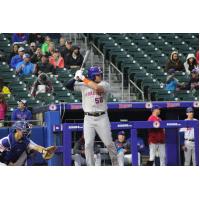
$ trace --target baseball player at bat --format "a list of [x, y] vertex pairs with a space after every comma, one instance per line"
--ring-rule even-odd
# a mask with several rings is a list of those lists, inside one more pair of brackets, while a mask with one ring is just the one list
[[14, 123], [8, 136], [1, 139], [0, 140], [0, 165], [17, 166], [22, 166], [26, 164], [28, 154], [34, 151], [41, 153], [43, 158], [47, 160], [52, 158], [57, 147], [53, 146], [49, 147], [46, 148], [42, 146], [38, 145], [32, 141], [29, 137], [31, 133], [32, 125], [30, 124], [26, 121], [18, 121]]
[[[110, 85], [106, 82], [102, 80], [102, 72], [101, 67], [93, 66], [88, 69], [88, 79], [82, 74], [84, 70], [78, 70], [75, 75], [74, 79], [69, 80], [65, 86], [70, 90], [78, 91], [82, 93], [82, 105], [85, 117], [84, 118], [84, 128], [85, 150], [86, 162], [88, 166], [95, 166], [94, 155], [94, 149], [95, 131], [98, 135], [107, 148], [111, 159], [112, 165], [118, 166], [117, 152], [115, 145], [112, 139], [110, 124], [107, 112], [107, 97], [110, 89]], [[77, 81], [81, 80], [82, 82]]]

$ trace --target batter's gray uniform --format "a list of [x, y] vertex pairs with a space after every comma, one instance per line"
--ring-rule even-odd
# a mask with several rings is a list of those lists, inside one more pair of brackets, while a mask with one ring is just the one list
[[[103, 81], [96, 83], [104, 88], [104, 93], [100, 95], [99, 95], [92, 89], [87, 86], [82, 82], [78, 82], [76, 81], [74, 86], [74, 90], [76, 91], [80, 91], [82, 94], [82, 106], [85, 114], [84, 121], [84, 128], [85, 150], [86, 162], [88, 166], [92, 165], [93, 166], [95, 165], [94, 156], [94, 149], [95, 131], [99, 136], [100, 138], [107, 148], [111, 159], [112, 165], [118, 165], [116, 148], [113, 141], [112, 142], [112, 137], [110, 124], [107, 112], [107, 97], [110, 89], [110, 85], [107, 82]], [[90, 116], [91, 113], [97, 113], [95, 114], [102, 113], [98, 116]], [[103, 115], [102, 112], [106, 112]]]
[[[183, 132], [184, 132], [184, 140], [185, 138], [184, 144], [186, 148], [186, 150], [184, 152], [185, 162], [184, 164], [185, 166], [189, 166], [190, 165], [191, 157], [192, 159], [193, 166], [196, 166], [195, 151], [194, 133], [194, 128], [190, 127], [192, 128], [188, 127], [190, 128], [182, 128], [178, 131]], [[198, 119], [194, 119], [192, 120], [196, 120]], [[184, 119], [187, 120], [189, 119]]]

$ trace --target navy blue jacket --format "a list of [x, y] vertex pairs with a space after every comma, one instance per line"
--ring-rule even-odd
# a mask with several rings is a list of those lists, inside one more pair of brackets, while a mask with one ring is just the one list
[[12, 113], [11, 121], [12, 119], [12, 121], [23, 120], [31, 120], [32, 119], [32, 115], [31, 111], [26, 108], [22, 111], [21, 110], [17, 108], [18, 109], [15, 109]]

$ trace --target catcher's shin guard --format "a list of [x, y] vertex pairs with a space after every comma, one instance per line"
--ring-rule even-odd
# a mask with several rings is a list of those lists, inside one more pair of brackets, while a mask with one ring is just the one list
[[107, 146], [107, 147], [111, 161], [112, 165], [115, 166], [119, 166], [118, 160], [116, 147], [115, 146], [113, 142], [111, 144]]
[[147, 161], [146, 166], [153, 166], [154, 162], [155, 161]]

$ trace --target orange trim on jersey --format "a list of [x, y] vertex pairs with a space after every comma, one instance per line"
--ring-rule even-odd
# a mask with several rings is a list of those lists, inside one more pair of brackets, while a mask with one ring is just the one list
[[90, 82], [92, 81], [86, 78], [84, 78], [83, 81], [86, 85], [90, 83], [88, 82]]

